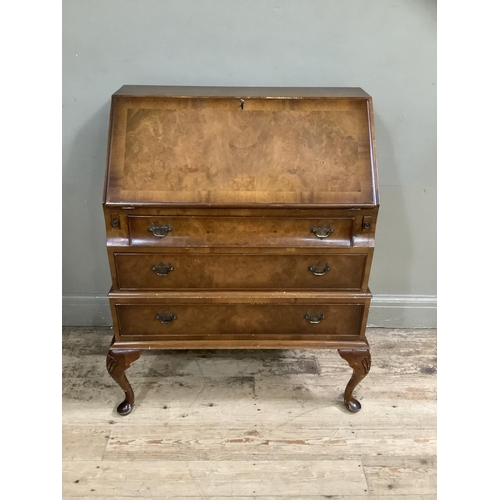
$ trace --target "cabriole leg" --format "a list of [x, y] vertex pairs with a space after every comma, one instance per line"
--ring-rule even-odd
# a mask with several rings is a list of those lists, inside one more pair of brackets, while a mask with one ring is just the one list
[[353, 370], [353, 374], [346, 387], [344, 394], [344, 404], [347, 409], [352, 412], [358, 412], [361, 408], [361, 404], [353, 396], [353, 391], [360, 382], [365, 378], [369, 371], [371, 366], [371, 357], [369, 348], [365, 349], [346, 349], [338, 350], [340, 356], [347, 361]]
[[131, 364], [139, 358], [141, 354], [142, 350], [113, 349], [113, 343], [109, 349], [106, 362], [108, 373], [123, 390], [125, 394], [125, 400], [117, 406], [117, 413], [123, 416], [127, 415], [132, 411], [134, 404], [134, 392], [124, 372], [129, 368]]

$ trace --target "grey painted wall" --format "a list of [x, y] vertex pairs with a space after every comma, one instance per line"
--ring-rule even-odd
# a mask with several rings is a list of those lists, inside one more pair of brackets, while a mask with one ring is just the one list
[[175, 0], [63, 0], [63, 323], [71, 325], [111, 324], [105, 296], [111, 285], [105, 249], [105, 234], [101, 206], [110, 95], [123, 84], [282, 86], [359, 86], [373, 96], [380, 184], [381, 209], [377, 233], [377, 243], [370, 284], [374, 296], [369, 325], [430, 327], [435, 325], [436, 307], [436, 2], [432, 0], [273, 0]]

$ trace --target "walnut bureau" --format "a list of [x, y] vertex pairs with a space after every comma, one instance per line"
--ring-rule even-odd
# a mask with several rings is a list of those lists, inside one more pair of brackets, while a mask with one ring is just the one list
[[116, 409], [121, 416], [131, 413], [135, 396], [124, 372], [144, 349], [290, 349], [317, 348], [337, 349], [354, 371], [343, 396], [346, 408], [353, 412], [361, 408], [352, 391], [370, 370], [370, 352], [365, 332], [371, 296], [368, 286], [379, 203], [371, 97], [359, 88], [256, 88], [125, 86], [112, 95], [109, 130], [107, 168], [103, 202], [112, 286], [109, 297], [115, 335], [107, 357], [107, 370], [125, 393], [125, 399]]

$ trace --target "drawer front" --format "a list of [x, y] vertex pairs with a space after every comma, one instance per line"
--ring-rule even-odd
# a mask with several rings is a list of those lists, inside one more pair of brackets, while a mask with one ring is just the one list
[[295, 289], [299, 288], [320, 289], [361, 289], [368, 255], [359, 253], [354, 254], [292, 255], [249, 255], [227, 254], [208, 255], [171, 253], [146, 254], [116, 253], [115, 258], [118, 288], [122, 290], [156, 289], [161, 290], [199, 288], [197, 289]]
[[239, 340], [253, 339], [274, 340], [295, 340], [308, 339], [312, 337], [316, 340], [334, 340], [339, 337], [358, 338], [360, 334], [365, 304], [320, 304], [316, 305], [306, 304], [250, 304], [246, 303], [228, 304], [127, 304], [117, 303], [115, 307], [119, 328], [119, 337], [125, 340], [158, 339], [181, 340], [185, 339], [196, 340], [222, 340], [226, 339]]
[[329, 219], [260, 217], [200, 217], [172, 216], [168, 217], [128, 216], [130, 245], [147, 246], [180, 246], [184, 247], [197, 246], [295, 247], [352, 247], [353, 218], [333, 218]]

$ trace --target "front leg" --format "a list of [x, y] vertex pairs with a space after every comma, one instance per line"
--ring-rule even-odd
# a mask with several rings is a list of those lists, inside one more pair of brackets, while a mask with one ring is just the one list
[[113, 343], [109, 349], [106, 362], [108, 373], [123, 390], [125, 394], [125, 400], [117, 406], [117, 413], [123, 416], [127, 415], [132, 411], [134, 404], [134, 392], [124, 372], [129, 368], [131, 364], [139, 358], [141, 354], [142, 350], [122, 349], [113, 349]]
[[353, 396], [353, 391], [358, 384], [365, 378], [369, 371], [371, 366], [371, 357], [369, 347], [366, 349], [346, 349], [338, 350], [340, 356], [347, 361], [353, 370], [353, 374], [346, 387], [344, 394], [344, 404], [347, 409], [352, 412], [358, 412], [361, 408], [361, 404]]

